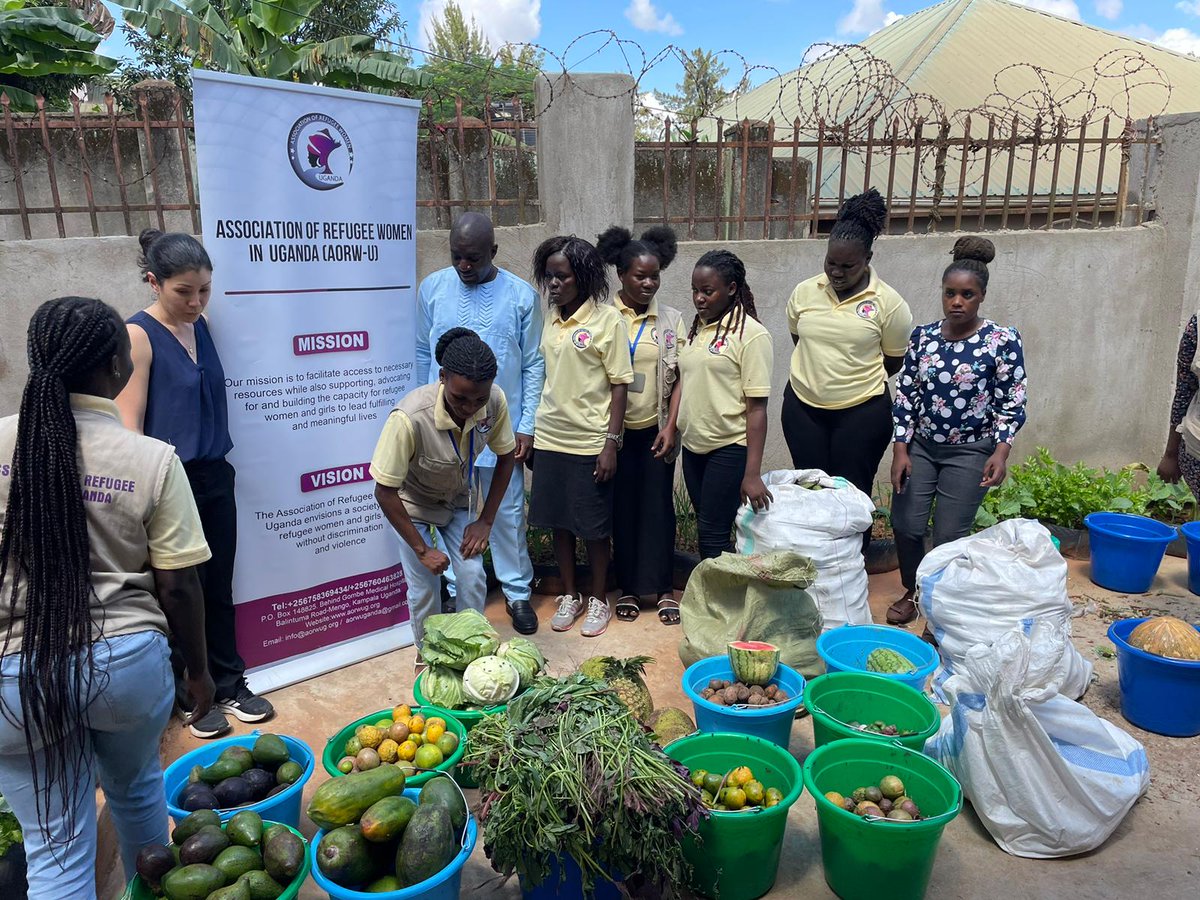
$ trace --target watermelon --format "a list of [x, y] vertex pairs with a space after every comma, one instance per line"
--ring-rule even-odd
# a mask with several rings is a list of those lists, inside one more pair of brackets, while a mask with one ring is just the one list
[[767, 686], [776, 673], [779, 664], [780, 650], [775, 646], [765, 642], [745, 641], [738, 641], [727, 644], [728, 657], [736, 680], [748, 686], [756, 685]]
[[1200, 632], [1183, 620], [1169, 616], [1161, 616], [1148, 619], [1137, 626], [1131, 633], [1128, 639], [1130, 645], [1147, 653], [1165, 658], [1189, 661], [1200, 661]]
[[868, 672], [888, 674], [909, 674], [916, 671], [916, 666], [906, 657], [894, 650], [886, 648], [878, 648], [869, 654], [866, 661], [866, 668]]

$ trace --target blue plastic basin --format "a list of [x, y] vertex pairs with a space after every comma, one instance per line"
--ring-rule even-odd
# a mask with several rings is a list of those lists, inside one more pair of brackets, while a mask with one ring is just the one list
[[1175, 528], [1146, 517], [1122, 513], [1100, 512], [1089, 514], [1084, 521], [1088, 529], [1091, 559], [1091, 577], [1094, 583], [1109, 590], [1125, 593], [1144, 593], [1151, 587], [1168, 545], [1179, 536]]
[[1194, 594], [1200, 594], [1200, 522], [1188, 522], [1180, 526], [1180, 530], [1184, 535], [1187, 547], [1188, 571], [1188, 590]]
[[[231, 809], [217, 810], [222, 820], [226, 821], [236, 813], [245, 810], [257, 812], [263, 819], [299, 828], [302, 793], [314, 770], [315, 758], [311, 748], [300, 740], [279, 734], [287, 747], [290, 759], [302, 765], [303, 771], [301, 777], [284, 791], [255, 803]], [[207, 766], [212, 764], [226, 748], [233, 746], [252, 747], [260, 733], [256, 731], [252, 734], [232, 737], [214, 741], [186, 754], [167, 767], [163, 776], [169, 814], [176, 824], [191, 813], [174, 804], [180, 793], [187, 784], [191, 769], [197, 765]]]
[[733, 707], [719, 706], [701, 697], [700, 693], [712, 679], [735, 680], [730, 662], [726, 656], [716, 656], [700, 660], [688, 667], [682, 678], [682, 687], [693, 704], [697, 728], [702, 733], [730, 732], [760, 737], [787, 749], [790, 743], [791, 728], [796, 711], [803, 701], [804, 677], [797, 671], [781, 663], [771, 683], [789, 694], [788, 701], [770, 706], [756, 707]]
[[[872, 625], [844, 625], [821, 634], [816, 643], [817, 651], [826, 664], [827, 672], [861, 672], [899, 681], [923, 693], [928, 678], [938, 666], [937, 650], [917, 636], [895, 627]], [[868, 672], [867, 659], [873, 650], [890, 648], [908, 659], [917, 669], [908, 674], [892, 674]]]
[[1122, 714], [1130, 723], [1153, 733], [1176, 737], [1188, 737], [1200, 734], [1200, 661], [1173, 660], [1147, 653], [1128, 644], [1129, 635], [1145, 618], [1118, 620], [1110, 625], [1107, 634], [1116, 649]]

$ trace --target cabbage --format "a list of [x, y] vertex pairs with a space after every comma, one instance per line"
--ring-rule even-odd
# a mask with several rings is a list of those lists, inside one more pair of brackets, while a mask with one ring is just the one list
[[503, 704], [512, 698], [519, 689], [520, 679], [518, 671], [512, 664], [497, 656], [485, 656], [470, 663], [464, 672], [462, 685], [465, 697], [471, 702], [481, 704]]
[[425, 621], [425, 632], [421, 648], [422, 659], [432, 666], [442, 665], [462, 672], [471, 662], [482, 657], [493, 655], [498, 649], [500, 642], [498, 634], [482, 614], [472, 608], [451, 614], [439, 614], [431, 616]]
[[434, 706], [452, 710], [461, 706], [464, 702], [462, 674], [446, 666], [438, 665], [430, 665], [421, 676], [421, 687], [423, 695]]
[[523, 689], [528, 686], [545, 665], [545, 659], [539, 647], [532, 641], [526, 638], [514, 637], [500, 646], [496, 655], [511, 663], [518, 671], [520, 678], [520, 688]]

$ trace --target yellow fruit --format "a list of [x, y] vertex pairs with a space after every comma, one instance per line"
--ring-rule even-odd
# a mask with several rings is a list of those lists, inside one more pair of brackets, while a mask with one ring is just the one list
[[743, 808], [746, 804], [747, 798], [745, 792], [739, 787], [728, 787], [723, 789], [720, 796], [720, 800], [728, 810], [738, 810]]
[[382, 740], [377, 749], [381, 761], [388, 763], [395, 762], [397, 758], [398, 746], [397, 742], [389, 738]]
[[394, 721], [390, 718], [385, 718], [375, 722], [375, 727], [381, 731], [386, 733], [390, 728]]
[[743, 788], [747, 802], [752, 805], [761, 805], [764, 798], [764, 786], [759, 782], [755, 780], [751, 780], [744, 785]]
[[751, 770], [745, 766], [735, 768], [730, 774], [726, 784], [740, 787], [746, 784], [752, 780], [754, 776]]
[[445, 732], [445, 726], [431, 722], [426, 725], [424, 736], [426, 743], [436, 744]]
[[435, 744], [426, 744], [418, 749], [413, 761], [419, 768], [426, 769], [433, 769], [444, 762], [444, 758], [442, 753]]
[[436, 725], [440, 726], [444, 732], [447, 728], [447, 722], [441, 717], [434, 716], [436, 717], [431, 717], [426, 720], [426, 728]]
[[383, 734], [377, 727], [370, 725], [364, 725], [356, 729], [356, 735], [364, 748], [368, 748], [373, 749], [379, 746], [383, 739]]
[[451, 756], [457, 749], [459, 745], [459, 736], [453, 732], [446, 732], [436, 743], [443, 756], [447, 758]]
[[407, 719], [412, 716], [412, 709], [407, 705], [398, 705], [393, 710], [392, 715], [393, 721], [402, 721]]
[[410, 740], [401, 743], [398, 747], [398, 755], [401, 760], [410, 761], [414, 759], [418, 749], [417, 745]]
[[780, 790], [772, 787], [767, 789], [764, 794], [764, 806], [769, 808], [779, 804], [782, 800], [783, 796]]
[[427, 724], [425, 718], [419, 714], [411, 717], [408, 723], [410, 731], [421, 733], [423, 732]]

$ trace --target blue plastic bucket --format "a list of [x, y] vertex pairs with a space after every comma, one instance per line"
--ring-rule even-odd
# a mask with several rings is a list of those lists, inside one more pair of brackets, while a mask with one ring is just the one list
[[[300, 825], [301, 800], [304, 787], [314, 771], [315, 757], [311, 749], [303, 742], [285, 735], [279, 735], [288, 749], [290, 759], [301, 764], [303, 768], [302, 776], [284, 791], [255, 803], [227, 810], [216, 810], [224, 822], [236, 813], [245, 810], [257, 812], [263, 819], [288, 825], [298, 829]], [[187, 782], [191, 769], [197, 765], [207, 766], [215, 762], [224, 750], [232, 746], [252, 747], [261, 732], [214, 741], [186, 754], [167, 767], [163, 775], [169, 814], [176, 824], [191, 813], [174, 804]]]
[[[460, 897], [462, 873], [466, 862], [475, 848], [478, 836], [478, 827], [473, 816], [468, 814], [460, 851], [440, 872], [422, 882], [400, 890], [370, 893], [351, 889], [335, 884], [322, 874], [317, 862], [317, 849], [326, 830], [318, 830], [309, 845], [311, 865], [311, 875], [319, 887], [335, 900], [456, 900]], [[419, 802], [420, 788], [407, 788], [403, 794], [415, 802]]]
[[1188, 522], [1180, 526], [1180, 530], [1183, 534], [1187, 545], [1188, 575], [1188, 590], [1194, 594], [1200, 594], [1200, 522]]
[[898, 681], [923, 693], [928, 678], [938, 666], [937, 650], [917, 636], [895, 627], [872, 625], [851, 625], [847, 624], [820, 634], [816, 643], [817, 651], [825, 663], [827, 672], [857, 672], [868, 673], [867, 662], [870, 653], [878, 649], [891, 649], [908, 659], [917, 669], [908, 674], [869, 673]]
[[744, 734], [765, 739], [786, 749], [790, 743], [791, 728], [796, 711], [803, 702], [804, 678], [795, 670], [781, 663], [771, 683], [789, 694], [789, 699], [782, 703], [764, 707], [719, 706], [701, 697], [700, 693], [712, 679], [735, 680], [730, 662], [726, 656], [716, 656], [700, 660], [688, 667], [682, 678], [682, 687], [693, 704], [698, 731], [705, 733], [722, 732]]
[[1100, 512], [1089, 514], [1084, 521], [1088, 529], [1091, 560], [1091, 577], [1094, 583], [1109, 590], [1125, 593], [1144, 593], [1151, 587], [1168, 545], [1179, 536], [1175, 528], [1146, 517], [1122, 513]]
[[1145, 618], [1118, 620], [1110, 625], [1107, 634], [1116, 649], [1122, 714], [1129, 722], [1147, 731], [1172, 737], [1188, 737], [1200, 734], [1200, 661], [1173, 660], [1147, 653], [1128, 644], [1129, 635]]
[[[548, 874], [541, 884], [535, 887], [528, 887], [522, 883], [522, 895], [525, 900], [560, 900], [560, 898], [584, 898], [582, 872], [574, 857], [555, 857], [550, 860]], [[619, 900], [623, 896], [620, 889], [614, 882], [598, 877], [594, 882], [594, 891], [589, 900]]]

